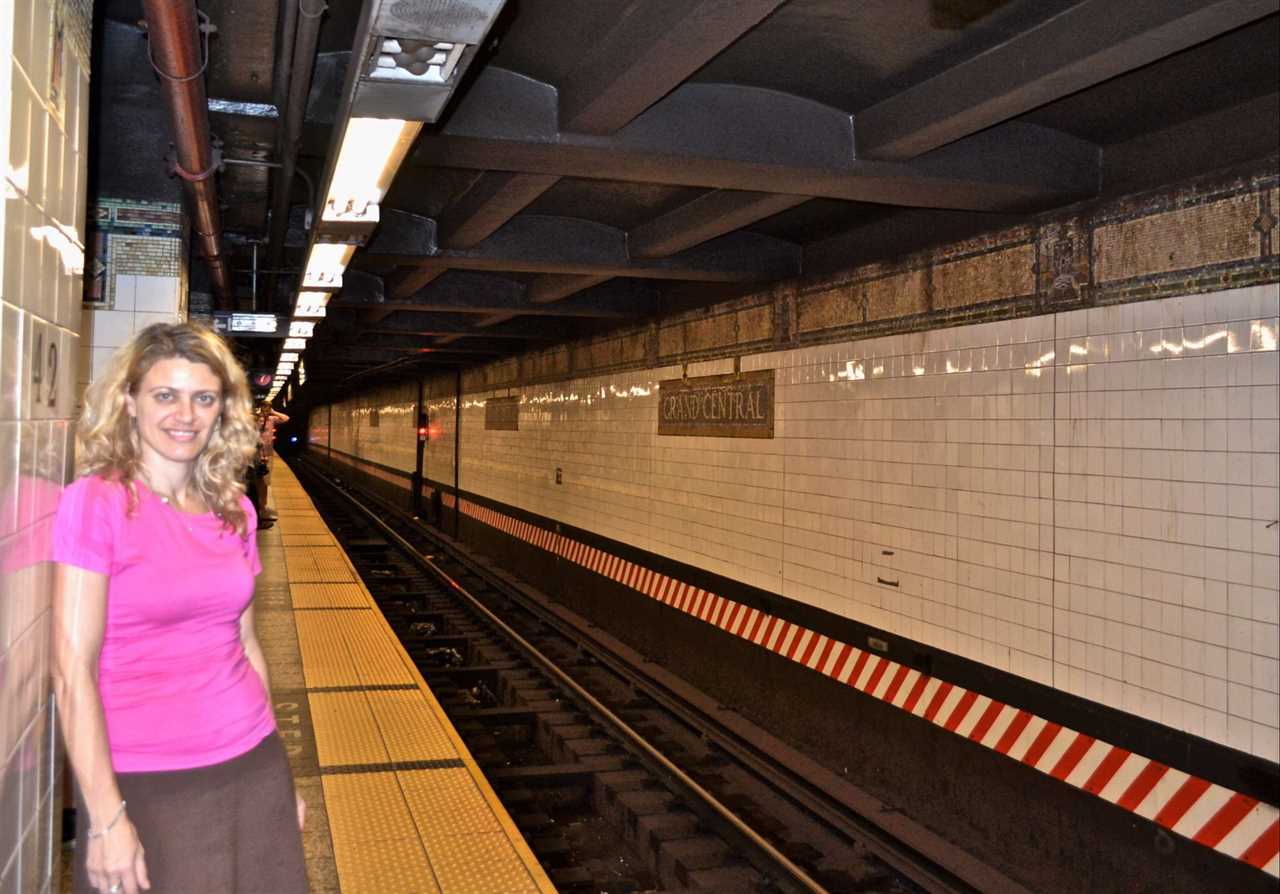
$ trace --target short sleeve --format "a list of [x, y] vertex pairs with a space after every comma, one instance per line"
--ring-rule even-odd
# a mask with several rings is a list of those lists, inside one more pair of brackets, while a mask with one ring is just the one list
[[241, 497], [241, 504], [246, 514], [246, 531], [245, 554], [252, 573], [255, 577], [261, 573], [262, 569], [257, 542], [258, 516], [250, 500], [246, 497]]
[[115, 551], [116, 534], [123, 514], [123, 488], [95, 476], [88, 476], [77, 480], [63, 490], [54, 522], [52, 552], [53, 561], [82, 568], [96, 573], [110, 574]]

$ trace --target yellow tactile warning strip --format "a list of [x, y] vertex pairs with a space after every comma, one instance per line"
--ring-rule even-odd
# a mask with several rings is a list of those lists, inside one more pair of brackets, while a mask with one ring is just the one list
[[391, 892], [441, 892], [440, 887], [394, 772], [323, 776], [322, 780], [333, 840], [335, 861], [343, 894], [387, 894]]
[[417, 691], [391, 690], [368, 692], [369, 703], [391, 761], [398, 763], [426, 760], [443, 760], [457, 757], [454, 745], [438, 718], [420, 710], [420, 697]]
[[309, 697], [319, 763], [321, 768], [348, 767], [355, 765], [383, 765], [389, 763], [388, 753], [364, 691], [348, 692], [311, 692]]
[[324, 687], [357, 686], [361, 684], [353, 659], [332, 612], [295, 611], [294, 615], [300, 653], [302, 657], [304, 681], [309, 689]]
[[294, 546], [319, 546], [332, 544], [334, 541], [331, 535], [325, 533], [323, 534], [282, 534], [282, 544], [287, 547]]
[[290, 583], [305, 582], [345, 582], [354, 581], [355, 574], [347, 563], [339, 548], [335, 545], [323, 546], [292, 546], [286, 543], [286, 561]]
[[357, 584], [351, 583], [294, 583], [292, 589], [293, 607], [298, 608], [367, 608], [367, 600]]
[[339, 880], [343, 894], [435, 894], [533, 894], [555, 890], [432, 694], [287, 465], [278, 462], [272, 478], [291, 589], [297, 635]]

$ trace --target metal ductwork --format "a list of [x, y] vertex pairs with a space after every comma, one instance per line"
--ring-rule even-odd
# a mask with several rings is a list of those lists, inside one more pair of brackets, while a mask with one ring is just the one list
[[161, 81], [164, 95], [169, 106], [175, 150], [173, 172], [182, 179], [189, 198], [196, 244], [207, 265], [219, 306], [226, 309], [234, 307], [234, 295], [226, 259], [223, 254], [221, 224], [215, 180], [216, 164], [210, 138], [206, 95], [203, 77], [207, 59], [208, 31], [204, 32], [204, 59], [194, 3], [174, 0], [143, 0], [152, 64]]

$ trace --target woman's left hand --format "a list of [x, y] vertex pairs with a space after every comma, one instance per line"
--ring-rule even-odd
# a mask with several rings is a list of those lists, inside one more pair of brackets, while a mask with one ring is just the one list
[[295, 792], [298, 827], [300, 832], [303, 830], [305, 822], [307, 808], [307, 804], [303, 797], [299, 794]]

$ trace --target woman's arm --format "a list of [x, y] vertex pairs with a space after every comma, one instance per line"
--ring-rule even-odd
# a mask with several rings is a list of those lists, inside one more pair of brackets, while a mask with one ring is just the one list
[[263, 687], [270, 699], [270, 685], [269, 674], [264, 655], [257, 637], [254, 621], [254, 606], [252, 601], [242, 614], [239, 621], [240, 637], [245, 654], [251, 665], [262, 681]]
[[105, 833], [91, 836], [87, 857], [90, 884], [104, 891], [117, 882], [128, 894], [150, 887], [141, 846], [132, 823], [120, 810], [123, 801], [111, 761], [102, 704], [97, 681], [99, 655], [106, 626], [107, 576], [58, 562], [54, 567], [53, 619], [54, 633], [53, 683], [68, 757], [88, 811], [90, 831], [98, 833], [110, 826]]
[[[254, 607], [252, 601], [240, 617], [240, 638], [246, 655], [251, 665], [258, 674], [270, 700], [270, 687], [269, 676], [264, 655], [257, 637], [254, 622]], [[298, 826], [300, 831], [304, 828], [307, 805], [301, 794], [295, 793], [296, 807]]]

